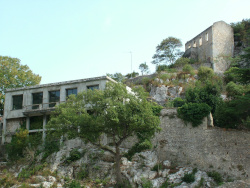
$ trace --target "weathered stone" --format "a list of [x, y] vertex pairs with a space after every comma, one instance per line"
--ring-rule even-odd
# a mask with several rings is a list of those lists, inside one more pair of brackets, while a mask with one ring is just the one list
[[53, 183], [56, 182], [56, 178], [52, 176], [48, 176], [48, 181]]
[[156, 177], [157, 173], [158, 172], [152, 171], [151, 170], [148, 174], [148, 179], [152, 180], [153, 179]]
[[166, 167], [170, 167], [171, 166], [171, 162], [169, 160], [165, 160], [164, 162], [163, 160], [163, 165]]
[[45, 180], [47, 179], [42, 176], [39, 175], [34, 178], [39, 182], [42, 182], [47, 181]]

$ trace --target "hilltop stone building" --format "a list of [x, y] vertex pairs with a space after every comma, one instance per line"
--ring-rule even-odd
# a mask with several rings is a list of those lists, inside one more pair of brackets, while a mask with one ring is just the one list
[[228, 69], [230, 63], [228, 58], [233, 56], [234, 48], [234, 37], [233, 28], [228, 24], [223, 21], [218, 21], [192, 39], [185, 43], [185, 52], [183, 56], [200, 61], [202, 63], [206, 64], [210, 64], [214, 71], [218, 73], [223, 72]]
[[103, 90], [105, 87], [108, 81], [115, 82], [114, 80], [106, 76], [98, 77], [76, 80], [56, 83], [40, 85], [19, 88], [9, 89], [6, 91], [5, 96], [4, 115], [2, 119], [3, 123], [2, 143], [11, 141], [11, 137], [15, 134], [16, 130], [22, 127], [28, 129], [30, 134], [40, 134], [43, 139], [44, 139], [46, 135], [46, 131], [45, 127], [49, 119], [51, 113], [55, 108], [55, 106], [61, 103], [66, 101], [67, 97], [72, 94], [76, 94], [85, 90], [90, 89], [99, 89]]

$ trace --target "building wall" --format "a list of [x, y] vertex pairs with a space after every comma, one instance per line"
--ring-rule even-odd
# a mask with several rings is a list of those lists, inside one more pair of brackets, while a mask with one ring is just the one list
[[[212, 26], [211, 26], [195, 37], [189, 41], [185, 44], [185, 50], [189, 50], [188, 49], [192, 50], [192, 48], [196, 51], [197, 55], [197, 59], [204, 62], [204, 63], [211, 62], [211, 58], [213, 57], [212, 44], [213, 46], [213, 39]], [[195, 44], [197, 45], [194, 45]]]
[[191, 165], [206, 170], [210, 171], [214, 170], [235, 177], [246, 178], [250, 178], [250, 131], [229, 130], [207, 126], [208, 123], [206, 117], [200, 126], [194, 128], [189, 124], [186, 125], [181, 119], [177, 118], [177, 113], [176, 109], [164, 109], [161, 113], [161, 125], [162, 131], [155, 138], [154, 142], [158, 147], [160, 160], [170, 160], [177, 163], [179, 165]]
[[[6, 140], [8, 143], [11, 139], [11, 135], [20, 127], [20, 121], [26, 121], [26, 127], [30, 132], [34, 132], [43, 131], [43, 138], [45, 138], [46, 132], [45, 126], [47, 122], [47, 116], [50, 112], [52, 108], [49, 108], [49, 91], [55, 91], [60, 90], [60, 102], [66, 101], [66, 89], [70, 89], [77, 88], [77, 93], [87, 90], [87, 86], [99, 85], [99, 89], [103, 90], [108, 81], [116, 82], [108, 77], [104, 76], [100, 77], [78, 80], [63, 82], [48, 84], [32, 86], [28, 87], [11, 89], [6, 91], [5, 98], [4, 114], [3, 121], [3, 132], [2, 141], [3, 144]], [[37, 93], [39, 92], [43, 92], [43, 101], [42, 110], [46, 110], [46, 113], [38, 113], [38, 112], [27, 115], [23, 112], [32, 111], [32, 104], [33, 100], [32, 95], [33, 93]], [[29, 130], [30, 124], [30, 116], [43, 116], [43, 128], [41, 129]], [[13, 110], [13, 95], [23, 95], [23, 100], [22, 109]]]
[[[229, 66], [229, 60], [228, 58], [233, 56], [234, 42], [233, 34], [233, 30], [232, 27], [223, 21], [218, 21], [220, 22], [216, 22], [211, 26], [186, 43], [185, 46], [185, 50], [184, 57], [188, 57], [190, 58], [197, 59], [196, 58], [204, 63], [211, 63], [214, 70], [216, 72], [221, 73], [219, 72], [224, 72]], [[196, 45], [193, 44], [195, 43]]]
[[229, 25], [222, 21], [221, 21], [213, 24], [212, 31], [213, 29], [213, 62], [214, 66], [213, 67], [215, 72], [223, 72], [228, 69], [230, 64], [228, 58], [233, 56], [234, 44], [234, 37], [233, 28]]

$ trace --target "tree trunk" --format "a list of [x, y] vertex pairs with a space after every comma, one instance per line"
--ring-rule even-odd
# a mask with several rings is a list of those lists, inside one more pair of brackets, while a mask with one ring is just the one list
[[120, 150], [118, 146], [116, 146], [116, 150], [115, 161], [115, 166], [116, 180], [118, 185], [121, 185], [123, 183], [122, 178], [120, 166], [121, 157], [120, 154]]

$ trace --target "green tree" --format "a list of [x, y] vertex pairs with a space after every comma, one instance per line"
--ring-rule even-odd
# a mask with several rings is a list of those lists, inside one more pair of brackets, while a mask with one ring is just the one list
[[[117, 84], [109, 82], [106, 86], [105, 90], [90, 90], [80, 93], [76, 96], [70, 96], [67, 102], [58, 106], [48, 125], [48, 128], [53, 128], [57, 136], [66, 135], [70, 138], [78, 137], [87, 142], [89, 142], [98, 147], [113, 154], [115, 161], [115, 167], [117, 183], [120, 184], [122, 181], [120, 166], [120, 160], [122, 156], [120, 149], [120, 145], [130, 136], [137, 136], [139, 142], [149, 143], [151, 138], [153, 137], [156, 131], [160, 130], [159, 126], [160, 121], [158, 116], [154, 115], [151, 103], [147, 101], [146, 97], [147, 97], [142, 88], [138, 88], [131, 93], [126, 90], [126, 86], [120, 83]], [[114, 147], [107, 145], [103, 145], [100, 141], [102, 133], [111, 139], [112, 144]]]
[[231, 25], [234, 31], [234, 40], [239, 42], [238, 43], [237, 46], [242, 46], [240, 45], [249, 46], [250, 44], [250, 19], [243, 19], [241, 22], [231, 23]]
[[12, 58], [7, 56], [0, 56], [0, 114], [3, 114], [4, 100], [6, 88], [7, 89], [35, 85], [40, 83], [41, 79], [40, 75], [35, 74], [31, 71], [27, 65], [22, 65], [20, 64], [20, 60], [16, 58]]
[[149, 69], [148, 65], [146, 63], [145, 61], [145, 63], [141, 63], [139, 66], [139, 69], [141, 70], [142, 76], [143, 74], [144, 73], [148, 73]]
[[126, 77], [122, 75], [123, 74], [116, 72], [118, 73], [112, 74], [107, 73], [106, 75], [111, 78], [118, 82], [119, 82], [123, 83], [126, 79]]
[[174, 63], [177, 58], [181, 57], [182, 53], [180, 50], [180, 47], [182, 47], [182, 42], [178, 39], [174, 37], [169, 37], [165, 39], [156, 47], [156, 52], [153, 56], [152, 58], [153, 58], [152, 64], [159, 64], [161, 63], [170, 64], [170, 65]]
[[224, 79], [226, 83], [230, 82], [231, 81], [241, 84], [246, 85], [244, 84], [249, 84], [250, 82], [250, 71], [249, 67], [248, 69], [239, 68], [235, 67], [232, 67], [224, 73], [225, 78]]
[[139, 76], [139, 73], [138, 72], [134, 72], [133, 70], [132, 74], [130, 73], [126, 74], [125, 76], [127, 79], [132, 78]]

